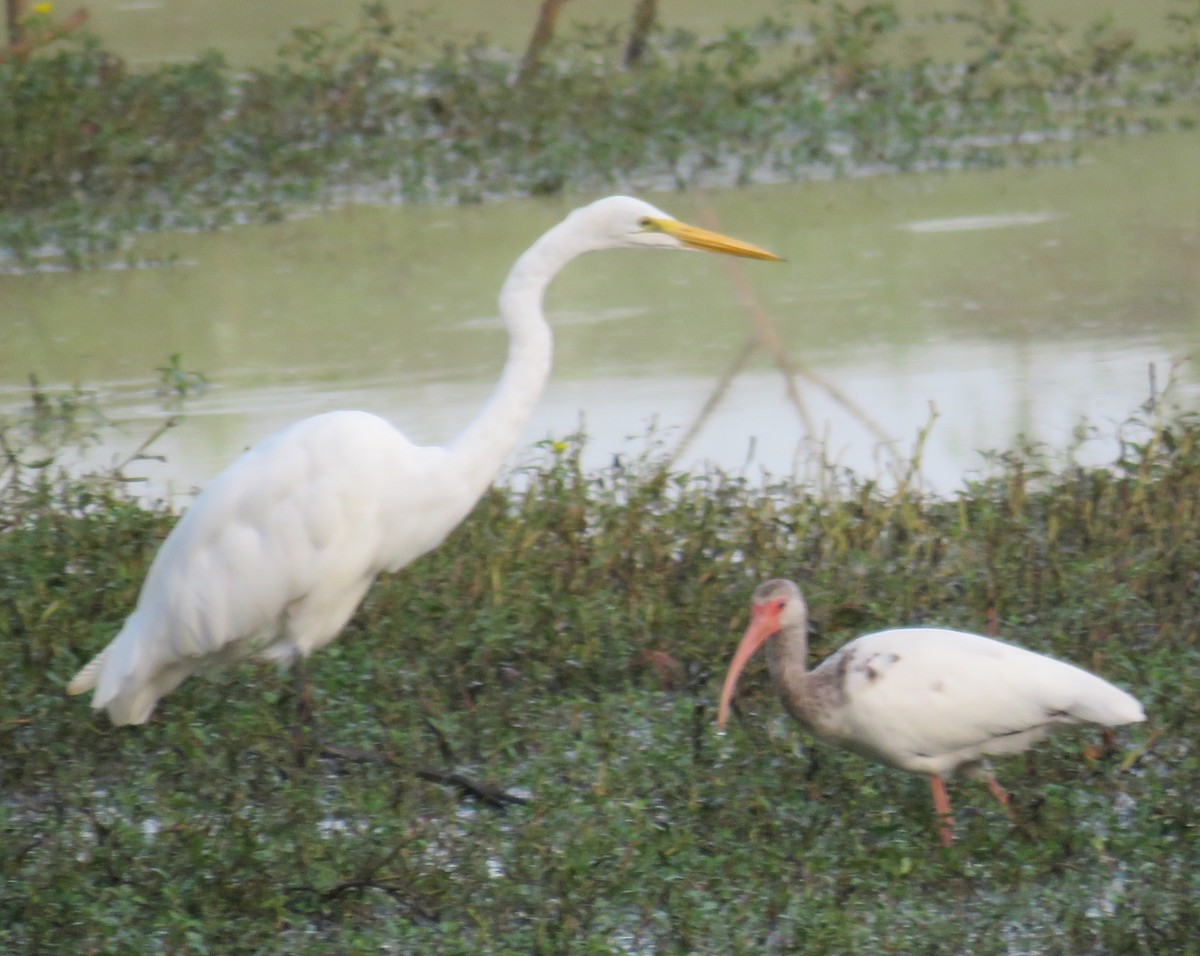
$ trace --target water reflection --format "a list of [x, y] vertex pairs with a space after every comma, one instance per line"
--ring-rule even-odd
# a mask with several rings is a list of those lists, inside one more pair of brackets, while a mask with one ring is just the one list
[[[1102, 144], [1077, 168], [895, 177], [656, 197], [679, 217], [702, 222], [710, 210], [723, 230], [782, 252], [785, 265], [741, 264], [739, 272], [790, 358], [868, 413], [878, 430], [866, 429], [828, 390], [800, 379], [811, 435], [767, 352], [752, 355], [689, 448], [683, 463], [805, 474], [813, 433], [838, 462], [873, 475], [888, 465], [891, 446], [906, 455], [934, 406], [939, 416], [926, 453], [924, 473], [934, 487], [947, 491], [980, 463], [979, 449], [1008, 447], [1019, 431], [1061, 448], [1083, 416], [1102, 426], [1123, 419], [1148, 394], [1147, 367], [1156, 362], [1161, 380], [1172, 361], [1195, 350], [1200, 323], [1200, 199], [1193, 182], [1200, 137], [1192, 133]], [[285, 223], [212, 234], [147, 236], [135, 254], [175, 261], [169, 269], [0, 277], [0, 403], [16, 404], [29, 371], [49, 382], [79, 382], [98, 387], [125, 429], [92, 456], [105, 459], [137, 445], [155, 414], [152, 370], [174, 352], [217, 383], [161, 445], [167, 464], [145, 466], [155, 495], [203, 484], [242, 448], [303, 415], [341, 407], [366, 408], [388, 416], [418, 441], [445, 441], [464, 427], [490, 393], [503, 359], [504, 341], [495, 310], [495, 293], [516, 254], [576, 201], [514, 203], [471, 209], [351, 207]], [[574, 264], [551, 291], [547, 305], [557, 336], [556, 369], [524, 440], [528, 443], [587, 424], [590, 465], [639, 450], [652, 422], [670, 445], [693, 420], [753, 334], [738, 285], [708, 257], [608, 253]], [[1196, 372], [1187, 368], [1180, 395], [1196, 402]], [[1097, 444], [1090, 460], [1109, 458], [1111, 444]]]

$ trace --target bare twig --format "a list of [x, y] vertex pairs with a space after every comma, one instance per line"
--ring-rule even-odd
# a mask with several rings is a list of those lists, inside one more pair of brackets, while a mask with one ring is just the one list
[[172, 415], [161, 423], [139, 446], [124, 459], [112, 468], [111, 472], [112, 480], [130, 483], [144, 480], [143, 478], [131, 477], [124, 474], [124, 469], [135, 461], [144, 461], [148, 460], [164, 462], [166, 456], [146, 454], [147, 449], [151, 446], [168, 431], [179, 423], [179, 416]]
[[[732, 258], [722, 257], [722, 262], [732, 285], [751, 321], [754, 332], [756, 345], [763, 348], [768, 352], [783, 375], [788, 396], [796, 408], [806, 432], [810, 435], [814, 433], [814, 425], [796, 383], [796, 378], [799, 370], [794, 366], [775, 329], [773, 323], [761, 306], [740, 264]], [[707, 207], [702, 212], [705, 225], [713, 229], [717, 228], [716, 215]]]
[[[0, 63], [9, 58], [18, 59], [26, 59], [38, 46], [43, 46], [72, 32], [86, 23], [90, 15], [86, 9], [79, 9], [48, 29], [35, 34], [26, 34], [20, 15], [21, 0], [7, 0], [7, 9], [9, 44], [7, 48], [0, 48]], [[14, 20], [14, 11], [18, 19]]]
[[449, 764], [455, 764], [459, 762], [457, 758], [456, 754], [445, 735], [430, 718], [426, 717], [422, 719], [425, 725], [434, 735], [440, 753], [444, 761]]
[[1120, 765], [1119, 772], [1126, 773], [1144, 757], [1152, 748], [1154, 744], [1163, 733], [1166, 728], [1160, 727], [1152, 731], [1143, 742], [1124, 759]]
[[712, 392], [699, 412], [677, 444], [675, 449], [668, 459], [668, 466], [673, 465], [691, 443], [723, 399], [734, 379], [742, 372], [757, 349], [756, 342], [748, 339], [725, 372], [720, 376]]
[[437, 914], [411, 899], [404, 891], [405, 877], [398, 874], [380, 874], [380, 870], [394, 861], [406, 847], [406, 842], [398, 842], [390, 851], [364, 866], [358, 876], [342, 881], [324, 889], [309, 884], [286, 886], [285, 892], [296, 894], [309, 894], [325, 901], [335, 900], [339, 897], [369, 889], [379, 889], [408, 906], [421, 918], [430, 922], [437, 922]]
[[[444, 771], [431, 768], [417, 768], [416, 775], [421, 779], [435, 783], [454, 786], [465, 796], [474, 797], [498, 809], [504, 809], [513, 804], [525, 805], [533, 802], [528, 798], [513, 794], [495, 785], [475, 779], [457, 771]], [[395, 766], [401, 766], [397, 760], [388, 754], [354, 748], [344, 748], [323, 744], [320, 751], [324, 755], [346, 760], [385, 763]]]
[[[765, 349], [784, 378], [788, 398], [796, 409], [806, 434], [815, 436], [815, 426], [800, 391], [798, 380], [802, 378], [825, 390], [831, 398], [845, 409], [871, 432], [898, 464], [899, 456], [894, 440], [869, 414], [837, 386], [793, 360], [784, 346], [770, 318], [760, 304], [739, 263], [732, 259], [722, 258], [723, 263], [731, 282], [751, 322], [753, 334], [734, 359], [730, 367], [718, 380], [713, 391], [677, 446], [671, 457], [673, 462], [684, 452], [723, 399], [733, 379], [746, 367], [753, 352], [759, 348]], [[703, 210], [704, 224], [710, 228], [717, 228], [716, 218], [710, 209]]]
[[477, 798], [498, 809], [504, 809], [509, 805], [527, 805], [532, 802], [529, 798], [513, 794], [487, 782], [476, 780], [458, 772], [439, 771], [431, 768], [421, 768], [416, 772], [420, 778], [430, 782], [454, 786], [464, 795]]

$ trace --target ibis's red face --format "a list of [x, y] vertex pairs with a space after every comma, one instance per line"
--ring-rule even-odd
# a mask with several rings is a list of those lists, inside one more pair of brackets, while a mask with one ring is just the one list
[[781, 630], [780, 616], [789, 603], [786, 597], [773, 597], [766, 600], [754, 602], [751, 607], [751, 621], [735, 652], [725, 679], [720, 698], [718, 714], [718, 729], [723, 731], [728, 720], [730, 705], [741, 672], [752, 657], [769, 639]]

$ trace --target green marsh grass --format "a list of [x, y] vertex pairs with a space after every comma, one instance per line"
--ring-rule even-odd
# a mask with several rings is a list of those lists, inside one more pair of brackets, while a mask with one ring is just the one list
[[[116, 729], [62, 692], [72, 673], [116, 632], [173, 517], [132, 500], [121, 482], [66, 477], [43, 459], [7, 471], [0, 521], [0, 947], [4, 952], [273, 953], [1196, 953], [1200, 909], [1200, 843], [1194, 795], [1200, 785], [1200, 513], [1200, 420], [1184, 414], [1127, 425], [1118, 459], [1107, 469], [1082, 468], [1033, 448], [993, 456], [989, 470], [947, 499], [888, 489], [845, 473], [829, 474], [822, 490], [717, 471], [675, 474], [656, 451], [597, 473], [583, 471], [576, 439], [542, 446], [510, 484], [494, 488], [441, 549], [377, 583], [342, 636], [311, 660], [317, 727], [297, 760], [292, 676], [253, 663], [183, 684], [145, 727]], [[818, 744], [783, 715], [760, 666], [747, 672], [729, 735], [714, 734], [714, 702], [755, 582], [780, 573], [803, 581], [815, 610], [815, 653], [824, 655], [857, 633], [890, 625], [934, 623], [985, 631], [993, 620], [1002, 637], [1097, 670], [1142, 698], [1150, 722], [1117, 733], [1113, 752], [1097, 733], [1064, 734], [998, 766], [1020, 821], [1015, 827], [977, 783], [954, 782], [960, 842], [939, 851], [925, 782]], [[448, 772], [527, 800], [498, 807], [467, 788], [433, 781]]]

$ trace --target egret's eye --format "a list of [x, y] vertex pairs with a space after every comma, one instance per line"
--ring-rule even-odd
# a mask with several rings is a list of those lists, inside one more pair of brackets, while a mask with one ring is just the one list
[[656, 220], [648, 216], [646, 217], [642, 217], [639, 221], [640, 228], [645, 231], [662, 231], [661, 228]]

